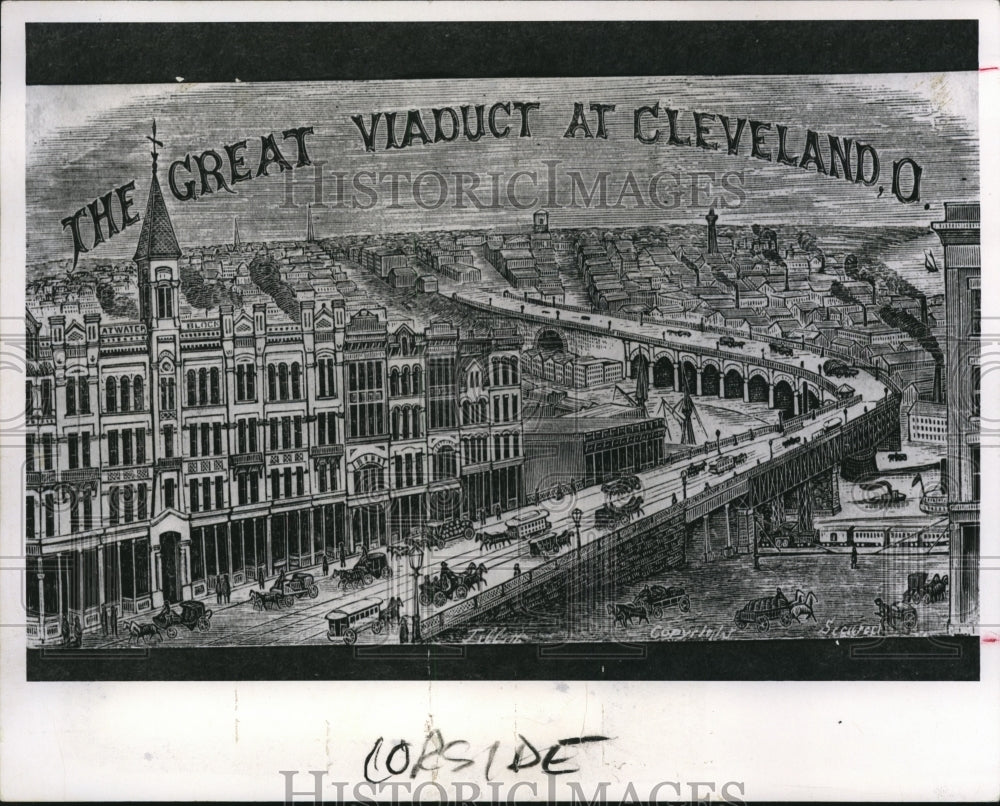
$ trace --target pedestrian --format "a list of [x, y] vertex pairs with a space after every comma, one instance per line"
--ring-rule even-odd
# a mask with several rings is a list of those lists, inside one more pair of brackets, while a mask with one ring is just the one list
[[858, 554], [856, 545], [853, 545], [851, 553], [851, 566], [852, 570], [857, 568], [858, 560]]
[[480, 517], [483, 527], [485, 527], [487, 520], [487, 511], [486, 507], [480, 507]]
[[322, 574], [327, 577], [329, 573], [329, 561], [325, 552], [322, 558]]
[[83, 632], [81, 622], [78, 615], [74, 619], [73, 631], [74, 629], [73, 646], [79, 648], [82, 643], [82, 638]]
[[409, 643], [409, 631], [407, 621], [405, 618], [400, 620], [400, 624], [399, 639], [401, 644], [405, 644]]
[[231, 581], [228, 573], [223, 576], [223, 583], [224, 599], [226, 604], [230, 604], [231, 594]]
[[109, 631], [109, 627], [108, 608], [107, 604], [102, 604], [100, 607], [100, 619], [102, 634], [103, 637], [108, 637]]
[[258, 566], [257, 576], [258, 586], [260, 590], [264, 590], [265, 586], [265, 570], [263, 565]]
[[215, 575], [215, 588], [216, 598], [217, 604], [222, 604], [223, 602], [222, 579], [222, 575]]
[[346, 566], [346, 550], [345, 545], [342, 541], [340, 544], [340, 566], [343, 570]]
[[66, 615], [64, 614], [61, 620], [62, 635], [63, 639], [63, 644], [67, 646], [71, 643], [72, 637], [71, 637], [69, 621]]
[[502, 514], [502, 509], [500, 503], [497, 503], [494, 507], [494, 513], [496, 517], [498, 522], [501, 520]]
[[521, 572], [521, 569], [519, 563], [515, 563], [513, 569], [513, 574], [515, 578], [520, 576]]
[[110, 611], [111, 619], [111, 626], [113, 637], [118, 637], [118, 607], [116, 603], [112, 603]]

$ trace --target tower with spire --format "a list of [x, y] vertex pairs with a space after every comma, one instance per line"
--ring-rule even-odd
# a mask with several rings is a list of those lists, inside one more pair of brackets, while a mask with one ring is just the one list
[[242, 244], [238, 224], [238, 219], [234, 217], [233, 243], [230, 251], [234, 252], [238, 252], [242, 251]]
[[178, 264], [181, 253], [159, 183], [157, 174], [158, 146], [163, 146], [162, 142], [156, 139], [156, 125], [154, 120], [151, 137], [147, 137], [152, 143], [152, 174], [149, 195], [134, 258], [137, 267], [138, 277], [140, 318], [149, 330], [167, 327], [179, 328], [178, 294], [180, 285]]
[[709, 212], [706, 218], [708, 226], [708, 248], [707, 250], [709, 254], [718, 254], [718, 249], [716, 223], [718, 216], [714, 213], [714, 208], [710, 208]]

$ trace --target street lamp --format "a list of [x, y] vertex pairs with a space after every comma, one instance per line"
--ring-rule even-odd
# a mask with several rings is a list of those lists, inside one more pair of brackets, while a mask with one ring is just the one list
[[581, 533], [580, 529], [583, 513], [579, 508], [574, 508], [571, 513], [571, 516], [575, 525], [578, 551], [582, 547], [581, 540]]
[[415, 544], [408, 553], [407, 559], [414, 576], [413, 601], [413, 620], [412, 643], [421, 643], [419, 605], [419, 573], [423, 564], [423, 548]]

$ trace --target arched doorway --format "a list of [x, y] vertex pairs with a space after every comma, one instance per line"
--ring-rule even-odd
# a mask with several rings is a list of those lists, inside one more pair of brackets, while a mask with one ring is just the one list
[[536, 348], [544, 352], [558, 351], [562, 352], [566, 350], [566, 345], [561, 335], [556, 331], [552, 329], [545, 329], [538, 332], [536, 339]]
[[737, 399], [743, 397], [744, 380], [742, 374], [734, 368], [726, 372], [724, 378], [724, 397], [728, 399]]
[[639, 374], [648, 372], [649, 361], [644, 354], [640, 353], [633, 357], [630, 363], [630, 372], [629, 377], [633, 379], [637, 378]]
[[794, 416], [794, 392], [791, 384], [784, 380], [780, 380], [774, 385], [774, 408], [782, 412], [786, 418]]
[[719, 371], [713, 364], [707, 364], [703, 367], [702, 374], [702, 391], [703, 395], [718, 396], [720, 379]]
[[754, 375], [749, 378], [748, 389], [749, 402], [754, 403], [767, 403], [769, 399], [769, 387], [768, 382], [764, 376], [760, 375]]
[[694, 395], [697, 393], [697, 371], [693, 363], [689, 361], [684, 361], [681, 366], [682, 368], [682, 390]]
[[162, 581], [162, 588], [164, 601], [172, 604], [180, 602], [182, 598], [181, 589], [181, 581], [179, 572], [180, 564], [180, 534], [174, 530], [160, 534], [160, 550]]
[[674, 365], [670, 358], [666, 356], [662, 356], [653, 364], [653, 386], [657, 388], [674, 390]]

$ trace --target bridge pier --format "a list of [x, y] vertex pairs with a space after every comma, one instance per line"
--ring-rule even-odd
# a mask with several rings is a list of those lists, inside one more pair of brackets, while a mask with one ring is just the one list
[[768, 383], [768, 406], [771, 410], [775, 407], [774, 392], [774, 383]]
[[678, 391], [681, 389], [680, 372], [680, 362], [679, 360], [674, 363], [673, 371], [674, 369], [674, 390]]
[[749, 385], [748, 381], [744, 378], [743, 389], [743, 403], [750, 403], [749, 396]]
[[702, 381], [702, 369], [698, 369], [696, 372], [696, 396], [702, 396], [703, 392]]

